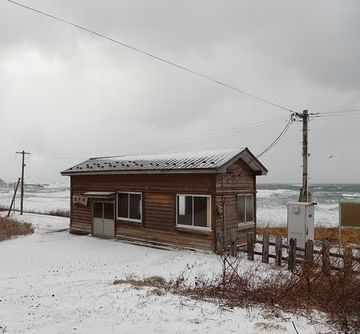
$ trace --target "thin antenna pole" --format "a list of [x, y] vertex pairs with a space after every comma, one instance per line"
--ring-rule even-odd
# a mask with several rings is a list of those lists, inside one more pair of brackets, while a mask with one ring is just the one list
[[21, 185], [21, 196], [20, 211], [20, 215], [24, 214], [23, 213], [23, 207], [24, 189], [24, 170], [26, 165], [25, 164], [25, 155], [31, 153], [25, 152], [24, 150], [20, 152], [16, 152], [16, 154], [22, 154], [22, 168]]

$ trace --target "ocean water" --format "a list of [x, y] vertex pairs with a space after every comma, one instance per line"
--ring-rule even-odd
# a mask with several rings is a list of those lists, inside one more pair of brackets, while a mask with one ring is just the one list
[[[60, 184], [34, 184], [32, 185], [25, 185], [24, 194], [24, 210], [34, 210], [44, 212], [56, 209], [62, 209], [69, 210], [70, 204], [70, 190], [69, 186]], [[14, 193], [14, 185], [0, 185], [0, 206], [9, 207]], [[19, 187], [15, 203], [15, 208], [20, 209], [20, 189]]]
[[[257, 217], [259, 226], [286, 226], [287, 212], [286, 206], [287, 202], [298, 200], [299, 190], [300, 185], [292, 184], [258, 184], [257, 203]], [[315, 211], [315, 225], [338, 226], [339, 217], [338, 212], [338, 205], [339, 201], [342, 196], [353, 196], [360, 197], [360, 184], [315, 184], [310, 187], [314, 200], [317, 204]], [[24, 210], [35, 210], [43, 212], [56, 209], [61, 209], [68, 210], [70, 203], [70, 191], [69, 186], [60, 184], [44, 185], [28, 185], [25, 187]], [[0, 185], [0, 205], [8, 207], [10, 204], [14, 189], [14, 185]], [[20, 202], [18, 195], [15, 203], [17, 208], [19, 208]]]
[[[285, 226], [287, 218], [287, 202], [296, 201], [298, 200], [300, 185], [294, 184], [258, 184], [257, 202], [258, 206], [257, 213], [258, 225], [265, 226]], [[313, 201], [317, 203], [315, 210], [315, 224], [326, 226], [338, 226], [339, 220], [339, 201], [342, 196], [360, 197], [360, 184], [315, 184], [309, 187], [313, 195]]]

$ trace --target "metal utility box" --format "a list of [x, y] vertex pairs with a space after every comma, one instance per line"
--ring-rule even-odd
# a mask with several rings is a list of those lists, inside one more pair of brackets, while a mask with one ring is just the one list
[[339, 222], [340, 228], [360, 228], [360, 198], [354, 197], [344, 197], [340, 199], [339, 206]]
[[287, 216], [288, 238], [288, 243], [292, 237], [297, 240], [297, 247], [304, 248], [306, 240], [314, 240], [314, 207], [317, 203], [309, 202], [292, 202], [287, 204]]

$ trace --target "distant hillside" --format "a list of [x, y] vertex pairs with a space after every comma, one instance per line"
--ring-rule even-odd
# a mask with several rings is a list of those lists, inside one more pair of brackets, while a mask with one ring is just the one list
[[5, 183], [0, 177], [0, 186], [5, 185], [6, 185], [6, 181]]

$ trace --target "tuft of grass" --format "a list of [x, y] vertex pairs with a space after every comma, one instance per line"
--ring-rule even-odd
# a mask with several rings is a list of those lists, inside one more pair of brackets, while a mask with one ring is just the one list
[[[324, 241], [328, 241], [334, 244], [342, 244], [344, 245], [353, 243], [354, 244], [360, 244], [360, 230], [352, 229], [345, 229], [341, 231], [341, 238], [340, 236], [338, 228], [332, 228], [323, 226], [315, 227], [315, 240]], [[287, 237], [287, 227], [257, 227], [257, 233], [262, 234], [266, 233], [273, 236], [278, 236]]]
[[129, 277], [125, 279], [118, 279], [113, 282], [114, 285], [125, 284], [129, 284], [136, 287], [147, 287], [162, 288], [166, 288], [168, 287], [168, 283], [163, 277], [159, 276], [153, 276], [147, 277], [143, 279], [137, 279], [132, 276]]
[[6, 240], [11, 238], [15, 236], [33, 234], [34, 230], [33, 226], [29, 223], [20, 222], [14, 219], [10, 218], [0, 217], [0, 241]]

